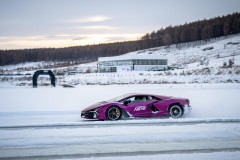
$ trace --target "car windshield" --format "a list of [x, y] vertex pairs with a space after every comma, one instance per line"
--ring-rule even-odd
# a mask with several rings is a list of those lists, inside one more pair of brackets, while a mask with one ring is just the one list
[[106, 101], [108, 102], [116, 102], [121, 100], [129, 95], [130, 94], [125, 94], [111, 99], [109, 100]]

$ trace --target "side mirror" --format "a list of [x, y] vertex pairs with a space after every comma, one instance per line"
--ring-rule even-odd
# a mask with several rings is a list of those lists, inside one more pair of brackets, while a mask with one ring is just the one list
[[128, 99], [129, 100], [124, 100], [123, 104], [126, 105], [127, 105], [132, 101]]

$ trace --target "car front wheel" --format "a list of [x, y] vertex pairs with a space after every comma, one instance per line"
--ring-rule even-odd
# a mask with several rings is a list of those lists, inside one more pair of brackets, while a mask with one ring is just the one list
[[116, 106], [111, 106], [113, 107], [108, 108], [106, 114], [108, 120], [113, 120], [111, 121], [119, 120], [121, 118], [122, 114], [122, 112], [120, 108]]
[[178, 105], [174, 105], [170, 107], [169, 112], [170, 117], [174, 118], [178, 118], [182, 117], [183, 113], [183, 109]]

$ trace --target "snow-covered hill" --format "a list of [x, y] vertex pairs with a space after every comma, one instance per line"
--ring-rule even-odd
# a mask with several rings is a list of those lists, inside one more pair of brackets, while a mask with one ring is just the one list
[[147, 55], [151, 54], [152, 55], [160, 55], [167, 58], [170, 65], [178, 66], [182, 66], [185, 67], [186, 65], [190, 68], [199, 68], [200, 65], [212, 67], [219, 67], [223, 66], [223, 63], [226, 62], [228, 63], [228, 60], [232, 58], [238, 65], [239, 63], [240, 57], [240, 34], [228, 37], [222, 37], [218, 39], [215, 39], [207, 41], [194, 42], [175, 45], [160, 47], [128, 53], [130, 55], [137, 55], [135, 54]]
[[163, 71], [157, 72], [150, 72], [146, 71], [113, 73], [103, 73], [81, 74], [68, 76], [64, 78], [64, 81], [70, 83], [71, 85], [84, 84], [133, 84], [138, 83], [142, 84], [147, 83], [215, 83], [240, 83], [240, 35], [234, 35], [227, 37], [220, 37], [222, 38], [206, 41], [196, 42], [160, 47], [154, 48], [132, 52], [125, 54], [133, 56], [138, 55], [146, 56], [149, 55], [155, 55], [165, 57], [168, 59], [169, 65], [181, 68], [164, 72]]
[[[167, 71], [147, 72], [149, 71], [133, 72], [109, 73], [95, 73], [97, 66], [97, 62], [66, 67], [51, 68], [57, 73], [70, 73], [73, 71], [74, 74], [66, 74], [58, 77], [58, 84], [69, 84], [73, 85], [84, 84], [110, 84], [149, 83], [224, 83], [240, 83], [240, 34], [225, 37], [223, 37], [206, 41], [200, 41], [188, 43], [152, 48], [128, 53], [124, 54], [133, 56], [137, 55], [141, 55], [145, 56], [150, 55], [156, 55], [166, 57], [170, 66], [181, 68]], [[0, 72], [5, 73], [20, 73], [24, 75], [16, 77], [12, 77], [0, 76], [1, 87], [8, 84], [17, 85], [31, 85], [31, 79], [33, 72], [37, 69], [46, 68], [46, 66], [54, 66], [54, 62], [37, 62], [35, 63], [28, 63], [15, 65], [3, 66], [0, 67]], [[42, 84], [49, 85], [48, 81], [49, 77], [41, 77]], [[32, 75], [25, 75], [27, 73]]]

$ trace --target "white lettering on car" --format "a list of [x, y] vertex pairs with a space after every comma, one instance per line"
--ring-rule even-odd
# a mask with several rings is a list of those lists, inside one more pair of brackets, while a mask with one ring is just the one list
[[146, 110], [146, 106], [137, 106], [139, 107], [135, 107], [134, 111], [139, 111]]

